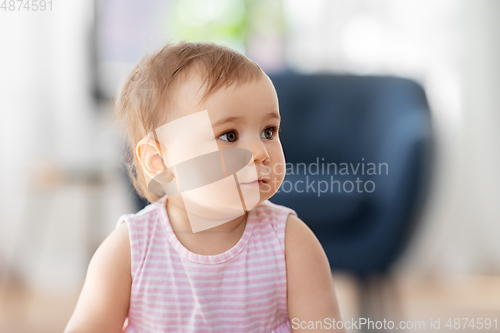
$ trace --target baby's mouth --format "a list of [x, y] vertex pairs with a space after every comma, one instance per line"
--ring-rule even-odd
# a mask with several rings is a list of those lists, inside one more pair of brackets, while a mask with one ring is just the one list
[[263, 184], [267, 183], [267, 179], [261, 177], [261, 178], [258, 179], [253, 181], [247, 182], [241, 182], [240, 185], [252, 186], [261, 186]]

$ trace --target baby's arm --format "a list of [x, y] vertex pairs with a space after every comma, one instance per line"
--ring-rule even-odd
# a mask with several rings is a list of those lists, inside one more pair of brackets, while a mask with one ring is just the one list
[[130, 299], [130, 290], [132, 281], [131, 276], [130, 249], [128, 230], [126, 223], [123, 223], [107, 237], [96, 251], [90, 262], [85, 282], [75, 310], [66, 328], [64, 333], [109, 333], [120, 333], [126, 317], [127, 317]]
[[[285, 249], [287, 276], [287, 282], [288, 312], [293, 332], [311, 332], [304, 323], [314, 322], [331, 323], [333, 318], [336, 322], [341, 319], [332, 280], [330, 267], [325, 253], [317, 238], [305, 223], [294, 215], [290, 214], [287, 219], [285, 237]], [[318, 325], [316, 330], [311, 331], [318, 332], [331, 332], [332, 328], [327, 329]], [[346, 332], [343, 329], [337, 331]], [[305, 329], [300, 328], [301, 324]]]

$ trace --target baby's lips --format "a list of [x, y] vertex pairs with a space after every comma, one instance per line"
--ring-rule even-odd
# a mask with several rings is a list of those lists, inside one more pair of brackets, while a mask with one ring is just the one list
[[241, 179], [240, 184], [245, 184], [252, 183], [258, 181], [262, 181], [263, 183], [267, 183], [269, 179], [261, 177], [257, 178], [259, 179], [248, 180], [249, 181], [242, 180]]

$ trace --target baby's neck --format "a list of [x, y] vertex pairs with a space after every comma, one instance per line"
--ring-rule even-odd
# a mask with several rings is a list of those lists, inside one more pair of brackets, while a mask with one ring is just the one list
[[233, 220], [215, 227], [194, 233], [192, 231], [186, 211], [183, 202], [179, 203], [174, 199], [172, 200], [167, 199], [165, 205], [170, 224], [177, 238], [185, 248], [194, 253], [202, 255], [217, 255], [226, 252], [238, 243], [245, 230], [248, 213], [245, 214]]

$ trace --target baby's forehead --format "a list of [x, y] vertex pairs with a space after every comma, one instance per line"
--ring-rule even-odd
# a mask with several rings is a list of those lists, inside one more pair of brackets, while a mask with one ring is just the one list
[[200, 104], [201, 100], [205, 93], [207, 89], [207, 85], [203, 81], [201, 74], [190, 74], [189, 76], [183, 77], [179, 77], [173, 86], [171, 92], [171, 101], [175, 104]]
[[225, 83], [214, 88], [210, 86], [207, 76], [202, 69], [193, 69], [183, 73], [176, 80], [169, 90], [169, 96], [167, 105], [169, 112], [169, 121], [198, 112], [205, 109], [207, 105], [211, 103], [214, 99], [221, 100], [217, 97], [224, 96], [228, 96], [234, 93], [234, 89], [245, 89], [245, 84], [261, 80], [266, 76], [264, 75], [251, 81], [247, 78], [236, 79], [235, 81]]

